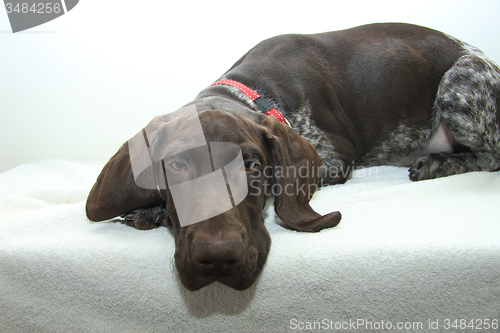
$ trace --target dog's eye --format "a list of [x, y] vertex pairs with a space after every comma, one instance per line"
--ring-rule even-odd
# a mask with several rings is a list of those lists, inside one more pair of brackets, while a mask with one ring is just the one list
[[170, 164], [170, 167], [175, 171], [179, 172], [183, 171], [187, 171], [188, 168], [187, 167], [183, 162], [175, 161]]
[[259, 167], [260, 163], [259, 163], [256, 161], [246, 161], [245, 164], [245, 169], [247, 172], [252, 171], [257, 168]]

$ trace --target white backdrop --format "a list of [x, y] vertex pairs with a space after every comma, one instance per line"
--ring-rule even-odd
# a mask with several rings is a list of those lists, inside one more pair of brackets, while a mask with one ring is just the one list
[[0, 173], [22, 163], [47, 159], [62, 159], [78, 161], [106, 160], [130, 137], [156, 115], [174, 111], [194, 98], [198, 92], [215, 80], [249, 49], [265, 38], [284, 33], [313, 33], [341, 29], [372, 22], [405, 22], [418, 24], [441, 30], [480, 48], [500, 64], [500, 1], [496, 0], [365, 1], [333, 1], [273, 2], [269, 0], [247, 2], [223, 1], [195, 1], [172, 4], [168, 1], [81, 0], [75, 8], [60, 18], [24, 32], [12, 34], [5, 9], [0, 8]]

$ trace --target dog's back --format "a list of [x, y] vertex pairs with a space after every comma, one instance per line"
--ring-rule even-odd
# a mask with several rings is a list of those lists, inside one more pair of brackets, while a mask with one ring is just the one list
[[[314, 145], [327, 167], [323, 175], [323, 183], [340, 183], [346, 178], [341, 175], [354, 164], [360, 166], [387, 164], [413, 167], [412, 179], [416, 180], [437, 177], [479, 169], [493, 170], [500, 167], [496, 158], [488, 158], [481, 166], [445, 166], [446, 171], [433, 172], [442, 167], [432, 162], [432, 170], [422, 170], [422, 157], [431, 154], [483, 150], [500, 151], [496, 142], [498, 126], [496, 121], [483, 128], [474, 127], [475, 135], [493, 140], [487, 147], [480, 145], [464, 133], [473, 124], [484, 123], [484, 119], [497, 119], [497, 101], [489, 100], [489, 96], [499, 96], [500, 70], [478, 50], [441, 32], [427, 28], [408, 24], [385, 23], [367, 25], [339, 31], [309, 35], [281, 35], [261, 42], [240, 59], [223, 77], [244, 82], [255, 89], [281, 111], [296, 131]], [[488, 110], [466, 110], [469, 104], [496, 104]], [[468, 113], [467, 122], [457, 121], [454, 112], [462, 116]], [[476, 74], [462, 74], [465, 66]], [[485, 82], [479, 82], [481, 77], [487, 78]], [[456, 102], [444, 102], [453, 99], [452, 94]]]

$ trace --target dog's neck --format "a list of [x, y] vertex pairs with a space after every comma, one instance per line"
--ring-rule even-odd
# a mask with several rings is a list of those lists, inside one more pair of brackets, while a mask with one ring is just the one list
[[254, 110], [259, 111], [269, 116], [273, 116], [275, 118], [280, 122], [290, 127], [290, 124], [280, 111], [269, 103], [269, 101], [260, 95], [254, 90], [238, 81], [226, 79], [221, 79], [210, 85], [210, 87], [217, 86], [222, 86], [226, 87], [230, 90], [232, 94], [236, 94], [236, 97]]

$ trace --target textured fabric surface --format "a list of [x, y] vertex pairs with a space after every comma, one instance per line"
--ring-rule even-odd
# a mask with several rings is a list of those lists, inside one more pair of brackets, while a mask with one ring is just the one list
[[322, 214], [339, 209], [343, 217], [339, 226], [313, 234], [296, 232], [282, 227], [270, 204], [266, 209], [266, 223], [272, 239], [271, 252], [260, 278], [249, 290], [236, 291], [217, 283], [190, 293], [179, 284], [173, 265], [174, 240], [168, 228], [140, 231], [118, 223], [94, 223], [87, 220], [84, 208], [86, 197], [103, 164], [49, 160], [19, 166], [0, 175], [0, 332], [181, 332], [212, 331], [284, 332], [306, 331], [369, 332], [387, 331], [390, 323], [393, 332], [399, 323], [417, 325], [404, 332], [432, 331], [428, 327], [437, 321], [442, 332], [447, 319], [500, 319], [500, 173], [474, 173], [415, 183], [409, 182], [405, 168], [377, 167], [357, 171], [347, 183], [322, 189], [313, 197], [312, 206]]

